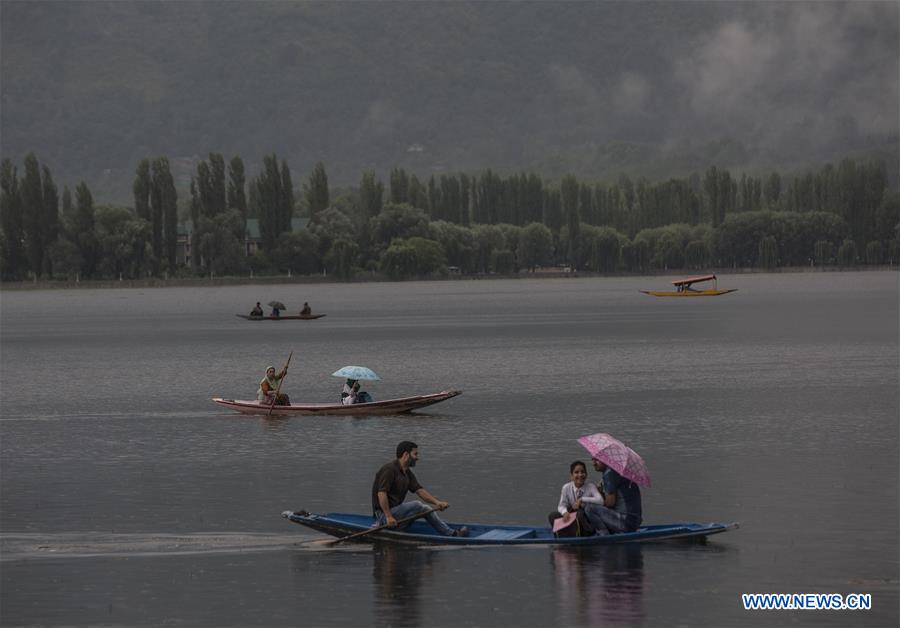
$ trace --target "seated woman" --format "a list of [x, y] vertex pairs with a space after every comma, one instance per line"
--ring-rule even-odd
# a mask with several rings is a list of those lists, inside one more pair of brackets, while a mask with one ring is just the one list
[[357, 403], [365, 403], [373, 401], [372, 397], [367, 392], [358, 390], [360, 387], [359, 380], [347, 379], [343, 387], [341, 395], [343, 405], [349, 405]]
[[266, 375], [260, 382], [257, 397], [259, 402], [270, 405], [290, 405], [290, 401], [288, 395], [284, 393], [278, 392], [278, 383], [285, 375], [287, 370], [286, 366], [277, 376], [273, 366], [269, 366], [266, 370]]
[[[562, 486], [559, 504], [557, 510], [549, 514], [548, 518], [552, 528], [557, 519], [575, 516], [572, 526], [567, 527], [565, 532], [560, 529], [559, 536], [591, 536], [596, 532], [582, 509], [586, 503], [602, 504], [603, 498], [594, 484], [587, 482], [587, 469], [585, 463], [579, 460], [571, 463], [570, 468], [571, 481]], [[574, 527], [574, 533], [568, 529]]]
[[311, 308], [308, 303], [309, 302], [304, 302], [304, 303], [303, 307], [300, 312], [300, 316], [311, 316], [312, 312], [311, 313]]
[[255, 307], [250, 311], [250, 316], [255, 317], [260, 317], [264, 316], [264, 312], [261, 306], [260, 302], [257, 302]]

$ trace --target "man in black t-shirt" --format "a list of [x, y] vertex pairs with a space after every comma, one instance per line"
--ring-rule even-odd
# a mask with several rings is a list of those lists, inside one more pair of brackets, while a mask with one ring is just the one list
[[[382, 466], [376, 474], [372, 489], [372, 501], [373, 513], [379, 525], [386, 525], [391, 528], [398, 527], [398, 521], [414, 517], [418, 514], [428, 512], [425, 518], [436, 531], [445, 536], [466, 536], [468, 531], [464, 526], [454, 530], [439, 518], [435, 511], [448, 508], [449, 504], [436, 498], [420, 485], [411, 469], [418, 461], [418, 447], [414, 442], [404, 441], [398, 444], [396, 451], [396, 459]], [[403, 503], [407, 493], [413, 493], [432, 506], [417, 500]], [[411, 522], [399, 524], [400, 529], [407, 527]]]

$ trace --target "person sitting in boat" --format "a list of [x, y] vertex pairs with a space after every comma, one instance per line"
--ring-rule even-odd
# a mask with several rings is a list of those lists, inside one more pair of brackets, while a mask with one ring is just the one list
[[251, 310], [250, 315], [252, 317], [260, 317], [264, 316], [264, 312], [261, 306], [260, 302], [257, 302], [254, 308]]
[[343, 387], [341, 395], [343, 405], [351, 405], [357, 403], [364, 403], [371, 402], [374, 400], [369, 393], [365, 391], [360, 391], [360, 385], [358, 380], [351, 379], [347, 379]]
[[562, 486], [558, 508], [548, 516], [551, 527], [554, 527], [558, 519], [572, 520], [566, 523], [566, 527], [558, 532], [558, 536], [592, 536], [595, 531], [584, 511], [584, 506], [589, 503], [598, 504], [603, 504], [603, 497], [593, 483], [587, 482], [587, 468], [584, 462], [577, 460], [570, 464], [570, 473], [571, 481]]
[[269, 366], [266, 370], [266, 375], [260, 382], [257, 397], [260, 403], [272, 405], [290, 405], [290, 401], [287, 394], [278, 391], [278, 385], [287, 372], [286, 365], [281, 372], [277, 375], [274, 366]]
[[311, 316], [312, 313], [311, 308], [308, 303], [309, 302], [304, 302], [303, 308], [302, 308], [300, 312], [300, 316]]
[[605, 530], [611, 533], [632, 532], [638, 529], [642, 522], [642, 503], [640, 489], [636, 483], [624, 477], [600, 460], [594, 458], [592, 462], [596, 471], [602, 473], [602, 491], [604, 498], [602, 503], [584, 503], [584, 510], [587, 517], [597, 532], [602, 534]]
[[[373, 514], [378, 524], [393, 528], [405, 529], [413, 522], [398, 523], [398, 520], [404, 520], [422, 513], [427, 522], [441, 535], [463, 537], [468, 535], [468, 529], [464, 526], [454, 530], [443, 521], [436, 513], [449, 507], [449, 503], [437, 499], [421, 486], [411, 468], [415, 466], [419, 458], [418, 446], [410, 441], [402, 441], [397, 446], [395, 459], [383, 465], [376, 474], [372, 489], [372, 500]], [[416, 500], [403, 503], [408, 492], [418, 496], [422, 501]], [[427, 506], [423, 501], [431, 505]]]

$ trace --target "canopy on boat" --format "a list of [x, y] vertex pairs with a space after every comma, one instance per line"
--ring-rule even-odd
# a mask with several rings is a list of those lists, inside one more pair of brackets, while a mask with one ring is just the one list
[[694, 283], [709, 281], [717, 279], [716, 275], [712, 274], [711, 275], [695, 276], [677, 280], [673, 280], [671, 283], [676, 286], [688, 286]]

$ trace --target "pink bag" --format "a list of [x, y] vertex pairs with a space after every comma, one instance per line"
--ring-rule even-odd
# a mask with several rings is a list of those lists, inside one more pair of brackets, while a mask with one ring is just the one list
[[579, 530], [576, 513], [573, 512], [569, 512], [564, 515], [553, 522], [553, 532], [555, 536], [578, 536]]

